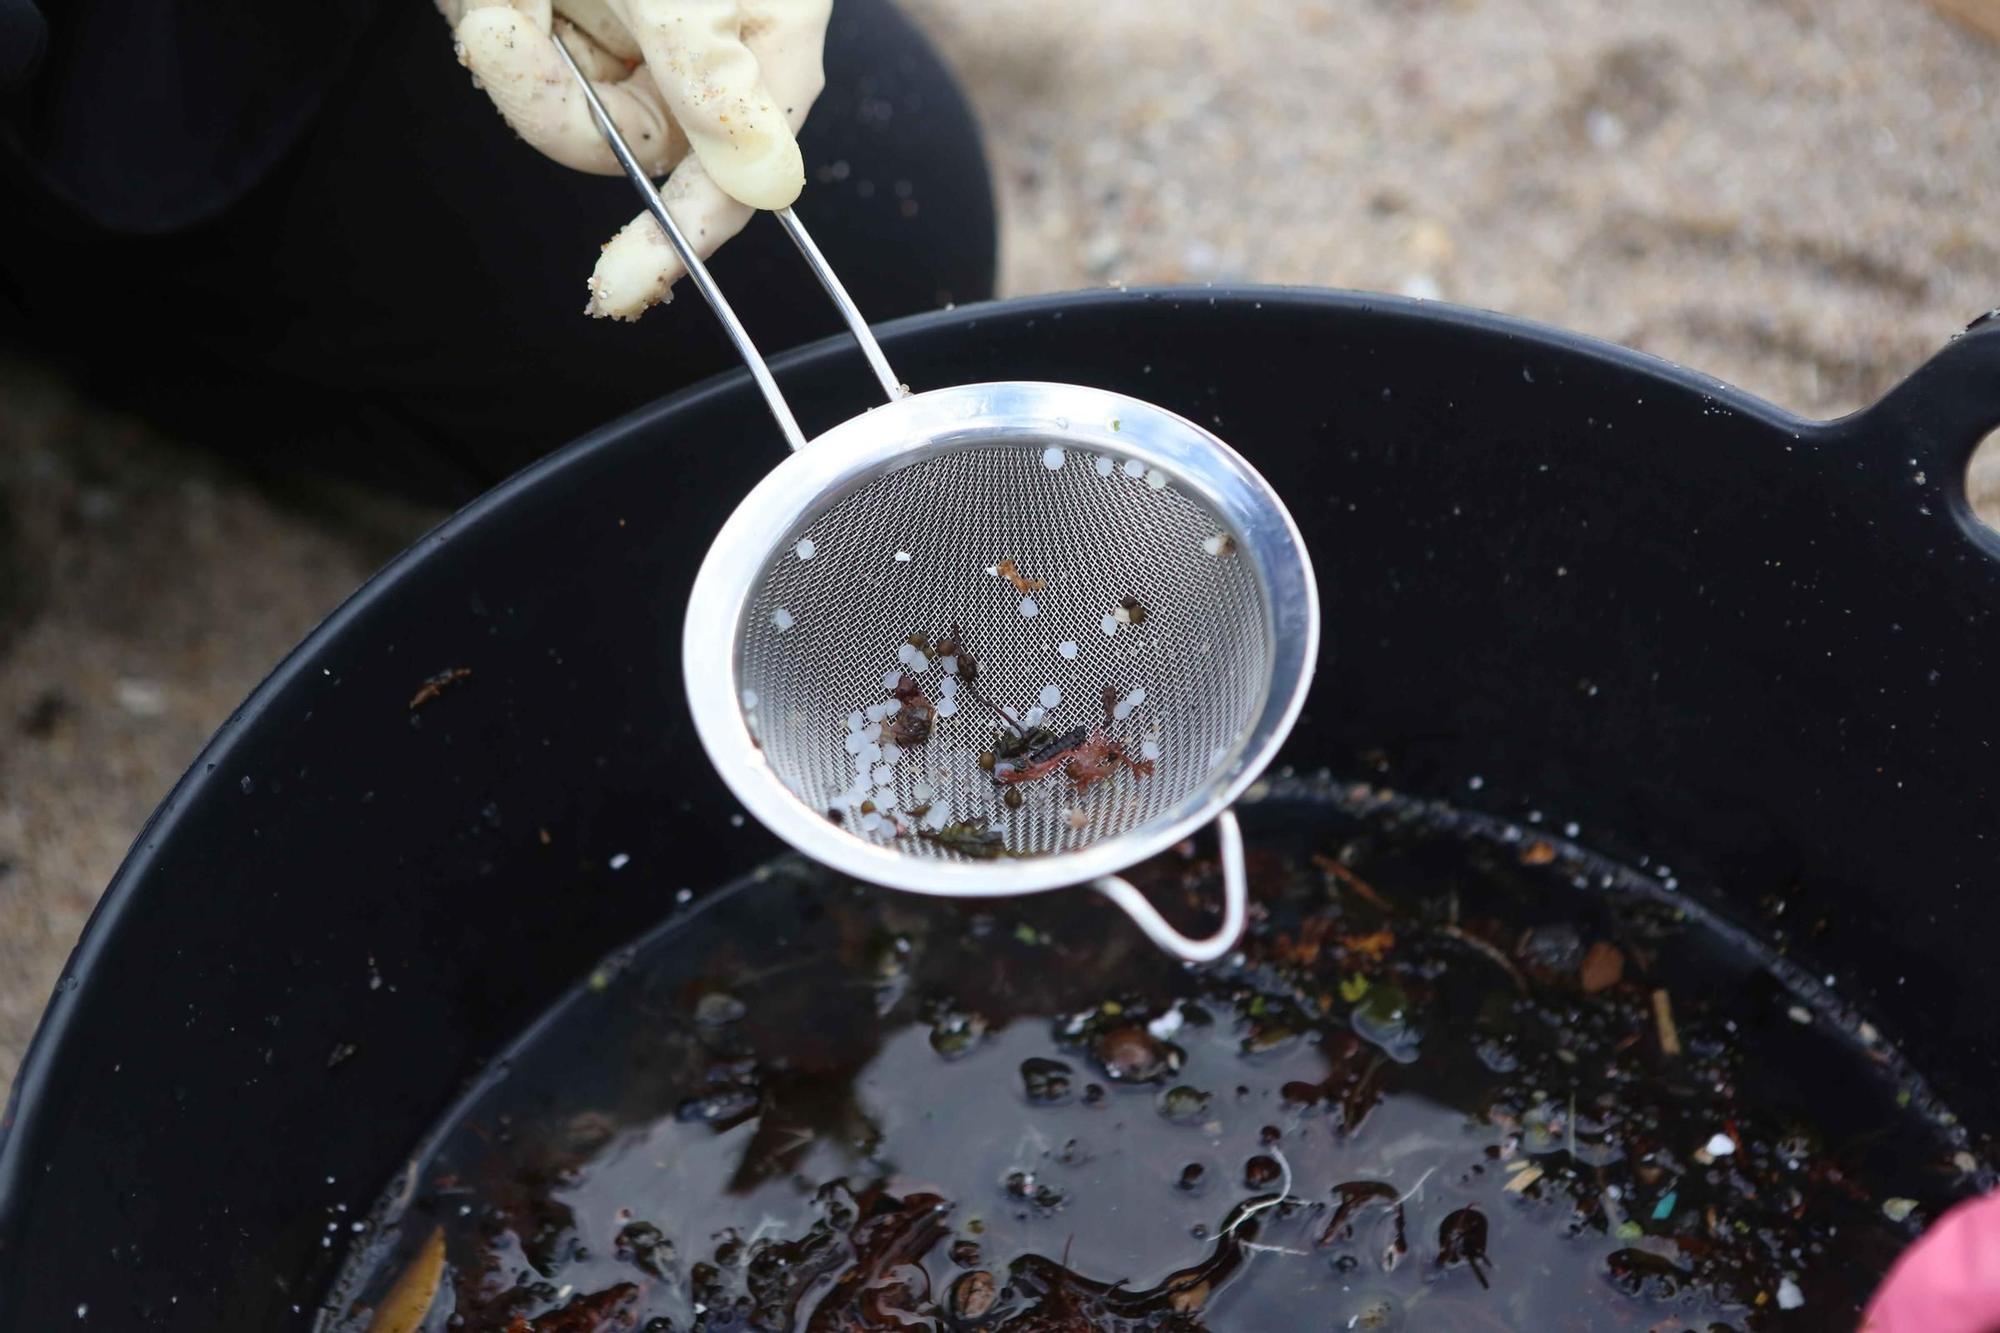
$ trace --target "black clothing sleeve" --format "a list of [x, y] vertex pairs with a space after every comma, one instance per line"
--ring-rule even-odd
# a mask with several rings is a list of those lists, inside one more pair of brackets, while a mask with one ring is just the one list
[[213, 218], [246, 195], [301, 139], [332, 84], [352, 60], [377, 8], [373, 0], [43, 0], [0, 0], [0, 92], [6, 99], [0, 134], [16, 185], [49, 214], [117, 235], [169, 234]]
[[[707, 308], [690, 290], [631, 325], [584, 317], [585, 281], [602, 243], [640, 210], [627, 181], [567, 170], [521, 143], [452, 57], [450, 34], [430, 0], [393, 0], [322, 89], [286, 22], [258, 30], [278, 66], [291, 59], [300, 78], [283, 87], [224, 52], [247, 35], [187, 37], [202, 69], [236, 72], [232, 88], [186, 89], [193, 64], [149, 75], [156, 90], [177, 79], [193, 108], [146, 141], [172, 169], [119, 180], [118, 162], [145, 163], [126, 146], [48, 136], [38, 165], [90, 215], [0, 207], [0, 334], [68, 365], [96, 398], [136, 409], [187, 440], [274, 471], [328, 470], [438, 498], [464, 498], [576, 435], [662, 394], [738, 363]], [[835, 0], [825, 53], [826, 85], [800, 136], [808, 182], [797, 208], [864, 313], [874, 321], [992, 295], [997, 244], [992, 185], [971, 107], [935, 51], [891, 0]], [[842, 327], [776, 223], [761, 217], [718, 253], [712, 268], [761, 348], [771, 354]], [[91, 133], [115, 138], [117, 89], [96, 99], [46, 66], [35, 82], [47, 117], [62, 87]], [[177, 15], [247, 7], [252, 0], [149, 0]], [[253, 0], [271, 9], [354, 14], [328, 0]], [[224, 107], [264, 106], [253, 125], [230, 132]], [[107, 55], [98, 77], [129, 69]], [[82, 3], [100, 13], [146, 6]]]

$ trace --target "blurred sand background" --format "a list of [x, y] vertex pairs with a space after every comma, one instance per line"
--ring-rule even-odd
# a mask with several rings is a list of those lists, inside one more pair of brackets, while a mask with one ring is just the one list
[[[1397, 291], [1493, 308], [1567, 325], [1681, 361], [1808, 413], [1831, 416], [1866, 403], [2000, 296], [2000, 90], [2000, 47], [1913, 0], [909, 0], [966, 83], [983, 118], [1002, 202], [1005, 294], [1116, 283], [1270, 281]], [[0, 356], [0, 616], [0, 1081], [8, 1079], [89, 909], [148, 814], [215, 727], [297, 639], [382, 561], [439, 516], [419, 507], [320, 484], [273, 491], [87, 401], [35, 364]], [[440, 40], [440, 77], [458, 77]], [[2000, 499], [2000, 469], [1979, 488]]]

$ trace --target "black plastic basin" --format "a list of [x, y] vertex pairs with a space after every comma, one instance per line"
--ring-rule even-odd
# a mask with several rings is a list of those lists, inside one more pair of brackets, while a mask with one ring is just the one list
[[[1826, 924], [1790, 946], [1902, 1046], [1977, 1129], [2000, 1122], [1996, 861], [2000, 548], [1967, 512], [1962, 475], [1971, 448], [2000, 418], [2000, 327], [1968, 332], [1875, 407], [1836, 423], [1809, 422], [1684, 370], [1561, 332], [1433, 305], [1312, 291], [1172, 292], [1063, 296], [941, 313], [891, 326], [884, 345], [913, 386], [999, 378], [1073, 379], [1146, 397], [1212, 426], [1271, 477], [1303, 527], [1322, 581], [1327, 633], [1315, 689], [1287, 760], [1509, 815], [1579, 823], [1596, 849], [1651, 859], [1754, 924], [1759, 896], [1781, 890]], [[493, 1051], [603, 953], [667, 913], [673, 888], [718, 885], [774, 851], [712, 778], [685, 716], [677, 651], [682, 603], [703, 550], [729, 508], [782, 448], [745, 376], [707, 383], [605, 428], [500, 487], [395, 561], [311, 636], [231, 719], [148, 825], [88, 929], [19, 1078], [0, 1162], [0, 1320], [8, 1328], [304, 1329], [341, 1252], [328, 1224], [366, 1210], [425, 1128]], [[851, 344], [825, 344], [779, 363], [810, 432], [868, 405], [869, 381]], [[414, 715], [407, 705], [425, 677], [461, 666], [471, 672]]]

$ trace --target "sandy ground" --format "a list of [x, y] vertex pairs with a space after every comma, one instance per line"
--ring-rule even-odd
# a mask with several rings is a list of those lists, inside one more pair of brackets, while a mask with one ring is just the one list
[[[1909, 0], [1101, 0], [910, 0], [968, 83], [987, 127], [1003, 203], [1004, 285], [1009, 294], [1120, 282], [1261, 280], [1399, 291], [1510, 311], [1575, 327], [1688, 363], [1803, 411], [1831, 415], [1865, 403], [2000, 296], [2000, 118], [1988, 104], [2000, 51]], [[314, 622], [434, 515], [325, 488], [277, 496], [86, 402], [32, 365], [0, 361], [0, 697], [0, 1079], [8, 1079], [88, 910], [146, 816], [227, 712]], [[2000, 468], [1982, 487], [2000, 501]]]

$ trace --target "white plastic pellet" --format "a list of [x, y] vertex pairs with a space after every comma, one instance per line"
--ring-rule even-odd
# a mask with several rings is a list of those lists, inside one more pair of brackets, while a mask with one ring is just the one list
[[1039, 606], [1032, 597], [1023, 597], [1018, 610], [1023, 618], [1031, 618], [1038, 614]]
[[909, 562], [912, 558], [909, 552], [900, 550], [895, 553], [894, 558], [896, 562], [903, 563]]
[[912, 796], [917, 803], [922, 804], [930, 802], [936, 793], [928, 783], [920, 781], [912, 788]]
[[1122, 700], [1113, 709], [1113, 720], [1122, 722], [1130, 716], [1133, 706], [1129, 700]]
[[956, 655], [948, 655], [938, 659], [938, 665], [948, 675], [955, 676], [959, 669], [958, 659]]
[[859, 755], [865, 743], [861, 733], [857, 731], [850, 731], [847, 736], [845, 744], [847, 751], [850, 755]]
[[890, 712], [895, 710], [894, 705], [885, 701], [870, 705], [866, 714], [866, 720], [870, 723], [880, 723]]
[[1030, 708], [1022, 720], [1022, 726], [1031, 729], [1040, 725], [1046, 718], [1046, 711], [1038, 706]]
[[1231, 543], [1229, 538], [1221, 534], [1216, 534], [1203, 539], [1202, 546], [1204, 552], [1212, 556], [1221, 556]]
[[939, 693], [942, 698], [951, 698], [955, 696], [959, 687], [959, 678], [955, 676], [947, 676], [939, 682]]
[[876, 765], [872, 772], [873, 783], [878, 787], [885, 787], [892, 786], [895, 780], [895, 771], [893, 767], [886, 763]]
[[795, 554], [800, 561], [809, 561], [813, 559], [817, 552], [816, 544], [809, 538], [802, 538], [795, 547]]
[[778, 608], [772, 612], [771, 619], [773, 625], [781, 633], [789, 630], [795, 623], [793, 615], [786, 608]]
[[1800, 1308], [1806, 1303], [1803, 1293], [1795, 1280], [1787, 1275], [1779, 1284], [1776, 1295], [1777, 1306], [1782, 1310], [1790, 1310]]
[[1057, 650], [1062, 657], [1071, 660], [1075, 660], [1078, 654], [1078, 644], [1074, 641], [1065, 641], [1057, 646]]
[[867, 720], [861, 711], [857, 710], [850, 713], [847, 720], [847, 727], [850, 732], [859, 732], [865, 724]]
[[743, 706], [746, 710], [756, 709], [759, 697], [755, 690], [747, 688], [742, 691], [741, 697]]
[[1052, 471], [1059, 471], [1065, 464], [1065, 453], [1061, 448], [1052, 446], [1045, 449], [1040, 457], [1044, 467]]
[[953, 717], [958, 712], [956, 701], [952, 696], [946, 695], [935, 705], [935, 716], [947, 719]]
[[903, 754], [902, 748], [892, 741], [884, 744], [882, 751], [883, 762], [892, 765], [900, 761]]
[[1100, 623], [1101, 632], [1107, 637], [1115, 637], [1120, 623], [1115, 615], [1107, 614]]
[[1125, 476], [1132, 479], [1138, 479], [1145, 473], [1144, 465], [1138, 460], [1132, 459], [1125, 462], [1122, 469]]
[[1153, 761], [1160, 759], [1161, 754], [1161, 747], [1158, 741], [1148, 740], [1141, 743], [1140, 751], [1142, 760]]
[[1060, 688], [1052, 683], [1043, 687], [1039, 695], [1039, 701], [1042, 707], [1047, 710], [1052, 710], [1059, 706], [1062, 696]]
[[908, 644], [904, 645], [911, 648], [910, 664], [914, 670], [920, 673], [928, 671], [932, 664], [931, 659], [921, 651]]
[[899, 798], [893, 788], [878, 789], [873, 799], [879, 810], [888, 811], [898, 808]]
[[881, 746], [871, 741], [862, 748], [860, 755], [871, 767], [879, 762], [881, 758]]
[[1719, 1132], [1712, 1136], [1705, 1146], [1707, 1153], [1713, 1157], [1723, 1157], [1732, 1155], [1736, 1150], [1736, 1145], [1734, 1140], [1725, 1134]]
[[1143, 687], [1133, 688], [1126, 697], [1126, 701], [1136, 707], [1143, 704], [1147, 698], [1147, 692]]
[[1097, 472], [1104, 477], [1111, 477], [1116, 467], [1115, 461], [1110, 456], [1099, 456], [1096, 460], [1095, 465]]
[[945, 798], [940, 798], [933, 802], [924, 822], [933, 830], [944, 827], [951, 822], [952, 810], [950, 801]]
[[1168, 483], [1167, 475], [1159, 469], [1152, 469], [1147, 472], [1145, 477], [1146, 483], [1151, 489], [1158, 490], [1163, 489]]
[[902, 673], [895, 669], [888, 670], [882, 679], [882, 687], [886, 690], [894, 690], [899, 683]]

